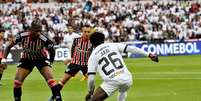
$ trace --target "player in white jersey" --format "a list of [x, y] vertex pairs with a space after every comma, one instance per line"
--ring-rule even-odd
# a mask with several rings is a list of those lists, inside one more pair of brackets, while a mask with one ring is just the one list
[[[121, 55], [122, 52], [127, 52], [138, 53], [148, 57], [152, 60], [156, 62], [158, 62], [158, 58], [157, 56], [152, 54], [133, 46], [130, 46], [119, 43], [104, 43], [104, 36], [102, 33], [96, 32], [90, 36], [90, 40], [92, 44], [95, 48], [90, 56], [90, 57], [88, 61], [88, 87], [89, 91], [87, 95], [86, 96], [86, 101], [102, 101], [112, 95], [115, 91], [119, 90], [119, 92], [118, 101], [125, 101], [127, 89], [128, 90], [132, 84], [132, 76], [125, 64]], [[103, 80], [103, 82], [97, 90], [93, 94], [95, 88], [94, 81], [96, 72], [98, 72], [100, 76]]]

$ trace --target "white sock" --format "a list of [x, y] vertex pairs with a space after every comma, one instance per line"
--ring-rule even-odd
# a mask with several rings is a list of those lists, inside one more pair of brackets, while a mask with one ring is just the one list
[[125, 100], [127, 96], [127, 92], [119, 92], [118, 95], [118, 101], [125, 101]]

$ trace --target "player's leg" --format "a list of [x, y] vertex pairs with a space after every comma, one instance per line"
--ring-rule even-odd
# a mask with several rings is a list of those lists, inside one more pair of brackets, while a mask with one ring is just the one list
[[113, 95], [115, 91], [118, 91], [116, 90], [120, 87], [118, 87], [118, 83], [116, 82], [104, 82], [100, 85], [99, 89], [98, 87], [97, 89], [93, 95], [91, 100], [94, 101], [102, 101], [109, 97], [109, 96]]
[[69, 64], [65, 71], [64, 75], [63, 76], [59, 82], [59, 83], [60, 88], [61, 86], [60, 91], [64, 85], [73, 77], [77, 74], [80, 69], [79, 70], [79, 65], [74, 64], [70, 63], [72, 64]]
[[[0, 87], [2, 85], [1, 80], [3, 73], [3, 69], [4, 71], [3, 67], [0, 67]], [[1, 60], [2, 60], [0, 57], [0, 63], [1, 65]]]
[[21, 62], [16, 71], [16, 73], [14, 83], [14, 92], [13, 90], [14, 94], [14, 97], [15, 101], [21, 101], [22, 90], [21, 86], [22, 87], [23, 82], [28, 75], [30, 74], [33, 69], [34, 66], [33, 65], [30, 61], [23, 59], [19, 61]]
[[13, 91], [14, 95], [14, 100], [17, 101], [21, 101], [22, 91], [22, 86], [24, 79], [28, 76], [31, 71], [27, 69], [19, 67], [20, 68], [17, 68], [14, 82], [14, 87]]
[[[72, 76], [70, 74], [66, 73], [65, 72], [63, 76], [57, 85], [59, 91], [61, 91], [61, 90], [66, 83], [68, 81], [69, 81]], [[55, 97], [52, 95], [49, 99], [49, 101], [54, 101]]]
[[7, 66], [6, 64], [0, 64], [0, 87], [2, 85], [1, 80], [4, 70], [8, 67]]
[[59, 82], [60, 90], [61, 90], [66, 83], [73, 77], [72, 75], [68, 73], [64, 73], [63, 77], [61, 78]]
[[118, 100], [116, 101], [125, 101], [125, 100], [127, 96], [127, 92], [119, 92], [118, 95], [118, 99], [117, 97]]
[[132, 80], [127, 80], [129, 81], [125, 82], [125, 84], [120, 85], [119, 88], [118, 99], [117, 97], [118, 101], [125, 101], [127, 96], [127, 92], [131, 86], [132, 84]]
[[87, 80], [88, 76], [87, 73], [88, 67], [86, 66], [82, 66], [80, 69], [83, 75], [83, 76], [80, 81], [82, 81]]
[[100, 87], [98, 87], [92, 97], [90, 101], [104, 101], [107, 97], [108, 99], [108, 96], [106, 92]]
[[[79, 71], [79, 67], [78, 69], [77, 65], [70, 63], [72, 64], [69, 64], [65, 71], [63, 76], [57, 85], [59, 90], [61, 90], [66, 83], [73, 77], [75, 76], [75, 74]], [[49, 100], [49, 101], [53, 101], [54, 97], [55, 96], [51, 96]]]
[[2, 85], [1, 80], [3, 73], [3, 68], [0, 67], [0, 87]]
[[62, 99], [59, 88], [56, 81], [53, 77], [52, 69], [48, 64], [47, 62], [46, 64], [44, 60], [44, 63], [40, 63], [40, 62], [36, 65], [39, 70], [41, 74], [47, 82], [49, 86], [51, 89], [53, 96], [56, 100], [57, 101], [62, 101]]

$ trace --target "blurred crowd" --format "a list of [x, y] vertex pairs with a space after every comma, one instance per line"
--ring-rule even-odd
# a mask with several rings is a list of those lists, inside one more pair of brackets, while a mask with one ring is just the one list
[[58, 45], [67, 43], [67, 39], [66, 37], [72, 34], [80, 34], [80, 28], [84, 25], [88, 24], [98, 31], [103, 32], [109, 42], [123, 42], [139, 40], [153, 42], [162, 42], [165, 40], [175, 40], [182, 41], [190, 39], [196, 39], [201, 38], [201, 10], [200, 3], [196, 2], [185, 1], [177, 2], [176, 1], [172, 2], [162, 2], [146, 1], [142, 2], [138, 1], [134, 2], [95, 2], [87, 1], [89, 2], [65, 3], [58, 3], [38, 4], [14, 3], [0, 4], [0, 33], [4, 35], [5, 43], [14, 38], [16, 34], [20, 32], [29, 30], [29, 26], [34, 17], [38, 17], [42, 20], [43, 30], [47, 35], [51, 37], [55, 40]]

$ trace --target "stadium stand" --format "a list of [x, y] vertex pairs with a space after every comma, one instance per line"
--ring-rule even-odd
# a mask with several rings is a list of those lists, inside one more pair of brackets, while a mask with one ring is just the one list
[[75, 33], [80, 33], [79, 27], [85, 24], [89, 24], [105, 34], [108, 40], [114, 42], [125, 42], [129, 41], [138, 40], [153, 42], [162, 42], [165, 40], [177, 40], [182, 41], [192, 39], [196, 39], [201, 38], [201, 17], [200, 2], [192, 1], [168, 1], [164, 2], [155, 0], [157, 1], [146, 1], [114, 2], [91, 2], [93, 5], [89, 6], [83, 2], [59, 3], [52, 2], [50, 3], [36, 3], [30, 4], [25, 2], [21, 3], [10, 3], [0, 4], [0, 31], [4, 36], [5, 42], [13, 38], [14, 35], [19, 32], [28, 30], [31, 20], [36, 16], [43, 20], [43, 31], [47, 31], [45, 32], [56, 40], [58, 44], [62, 44], [65, 35], [68, 34], [67, 26], [72, 26]]

